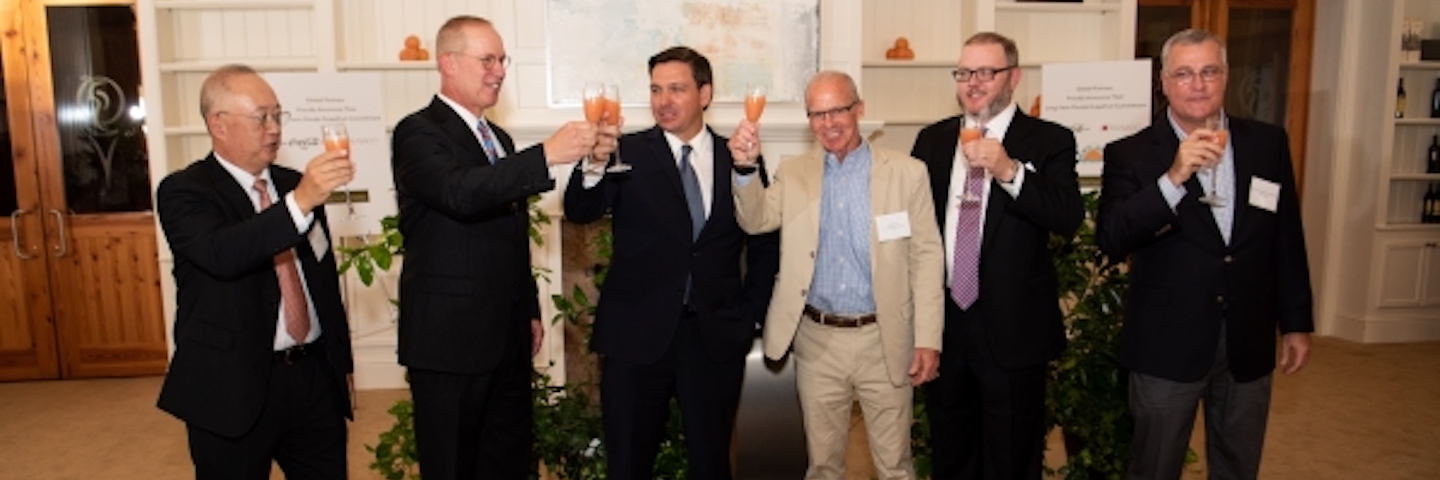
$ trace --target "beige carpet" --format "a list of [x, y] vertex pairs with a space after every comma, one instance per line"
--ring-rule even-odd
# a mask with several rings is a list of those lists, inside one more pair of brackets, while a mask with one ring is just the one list
[[[1440, 343], [1389, 345], [1362, 345], [1320, 338], [1311, 367], [1297, 376], [1278, 377], [1262, 476], [1266, 479], [1440, 479], [1440, 459], [1433, 436], [1440, 426]], [[137, 479], [156, 480], [192, 478], [183, 424], [153, 407], [161, 378], [148, 378], [37, 382], [0, 384], [0, 479], [54, 480]], [[373, 442], [391, 424], [386, 409], [406, 391], [361, 391], [357, 421], [351, 425], [350, 459], [352, 479], [379, 479], [367, 466], [371, 458], [362, 445]], [[1203, 462], [1188, 468], [1184, 478], [1205, 479]]]

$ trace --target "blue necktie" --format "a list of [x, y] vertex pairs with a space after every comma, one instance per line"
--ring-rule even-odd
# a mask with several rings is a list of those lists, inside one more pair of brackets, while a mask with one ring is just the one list
[[495, 164], [501, 157], [494, 142], [494, 136], [487, 122], [483, 121], [478, 122], [477, 129], [481, 138], [483, 148], [491, 164]]
[[692, 223], [692, 240], [697, 239], [706, 222], [703, 196], [699, 182], [690, 161], [690, 155], [693, 150], [691, 146], [685, 144], [682, 148], [682, 154], [679, 164], [680, 174], [686, 200]]
[[[680, 175], [688, 209], [692, 222], [692, 240], [698, 239], [706, 220], [701, 189], [697, 176], [690, 162], [690, 155], [693, 149], [690, 145], [683, 145], [681, 158], [679, 164]], [[684, 294], [684, 303], [688, 304], [692, 286], [692, 277], [688, 272]]]

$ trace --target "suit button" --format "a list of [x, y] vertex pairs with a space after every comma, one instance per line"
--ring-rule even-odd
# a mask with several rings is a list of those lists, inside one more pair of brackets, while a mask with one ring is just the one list
[[1232, 255], [1226, 255], [1223, 259], [1224, 264], [1229, 264], [1233, 263], [1234, 259]]
[[815, 251], [811, 251], [810, 254], [810, 258], [814, 259], [816, 256], [816, 255]]
[[1218, 295], [1216, 298], [1216, 302], [1222, 304], [1224, 303], [1225, 299], [1226, 298], [1222, 295]]
[[808, 290], [804, 289], [803, 288], [801, 292], [800, 292], [802, 297], [804, 297], [808, 296]]

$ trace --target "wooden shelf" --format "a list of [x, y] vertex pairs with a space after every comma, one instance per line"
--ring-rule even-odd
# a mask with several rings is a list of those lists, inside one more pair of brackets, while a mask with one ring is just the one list
[[1431, 232], [1440, 233], [1440, 224], [1406, 223], [1392, 223], [1390, 224], [1377, 224], [1376, 229], [1380, 231], [1401, 232]]
[[1399, 68], [1403, 70], [1440, 70], [1440, 61], [1423, 61], [1407, 62], [1401, 62]]
[[862, 68], [948, 68], [952, 69], [956, 67], [956, 60], [943, 61], [935, 60], [867, 60], [862, 61]]
[[159, 70], [164, 73], [177, 72], [209, 72], [226, 65], [240, 63], [261, 71], [305, 71], [318, 69], [318, 60], [314, 58], [286, 59], [270, 58], [269, 59], [261, 58], [259, 59], [237, 59], [169, 62], [159, 63]]
[[1410, 173], [1404, 174], [1394, 174], [1389, 177], [1393, 181], [1421, 181], [1440, 182], [1440, 174]]
[[1406, 117], [1404, 118], [1393, 119], [1397, 126], [1440, 126], [1440, 118], [1428, 118]]

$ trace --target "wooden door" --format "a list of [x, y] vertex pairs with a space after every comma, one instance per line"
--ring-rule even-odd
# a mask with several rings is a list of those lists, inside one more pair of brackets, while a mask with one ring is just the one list
[[[33, 325], [41, 311], [48, 314], [61, 378], [163, 374], [168, 358], [160, 291], [157, 243], [144, 132], [145, 109], [139, 99], [139, 61], [133, 5], [128, 2], [78, 2], [71, 0], [14, 0], [23, 23], [17, 32], [26, 73], [23, 80], [7, 78], [7, 89], [12, 82], [22, 82], [34, 160], [33, 174], [25, 175], [17, 162], [17, 184], [34, 183], [33, 199], [20, 194], [25, 225], [44, 235], [26, 248], [43, 259], [44, 280], [19, 285]], [[33, 344], [45, 343], [35, 327]]]
[[1304, 149], [1307, 128], [1309, 83], [1313, 51], [1314, 0], [1138, 0], [1136, 56], [1155, 59], [1155, 105], [1158, 113], [1166, 105], [1158, 84], [1159, 58], [1164, 41], [1173, 33], [1191, 27], [1209, 30], [1225, 40], [1230, 71], [1226, 94], [1226, 110], [1232, 114], [1284, 126], [1288, 132], [1297, 182], [1303, 182]]
[[0, 229], [0, 241], [4, 249], [0, 253], [0, 380], [55, 378], [59, 377], [59, 364], [49, 288], [48, 266], [44, 248], [45, 236], [37, 175], [38, 165], [32, 130], [27, 85], [27, 63], [22, 38], [14, 33], [23, 31], [24, 18], [16, 0], [5, 0], [0, 6], [0, 28], [8, 34], [0, 36], [0, 80], [4, 86], [0, 103], [5, 107], [3, 131], [0, 136], [0, 210], [9, 216], [6, 228]]

